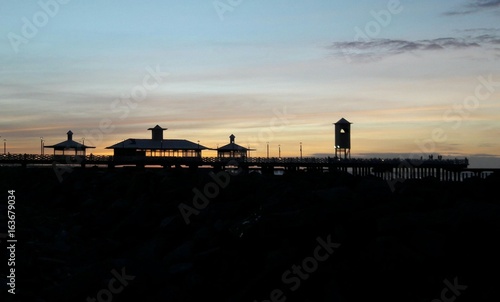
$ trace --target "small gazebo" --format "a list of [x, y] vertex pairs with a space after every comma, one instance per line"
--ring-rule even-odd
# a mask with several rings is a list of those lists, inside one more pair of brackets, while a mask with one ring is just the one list
[[217, 155], [218, 157], [227, 158], [244, 158], [248, 157], [248, 153], [249, 151], [253, 151], [256, 149], [252, 149], [246, 148], [235, 143], [235, 137], [232, 133], [230, 137], [230, 143], [219, 148], [217, 148]]
[[[73, 141], [73, 133], [70, 129], [67, 133], [67, 140], [54, 145], [48, 146], [44, 146], [44, 148], [53, 148], [54, 150], [54, 155], [56, 155], [56, 151], [58, 151], [61, 153], [57, 155], [79, 155], [85, 156], [86, 154], [86, 149], [92, 148], [96, 148], [92, 146], [87, 146], [83, 144]], [[69, 154], [66, 152], [68, 151], [72, 152]], [[73, 153], [74, 150], [74, 154]]]

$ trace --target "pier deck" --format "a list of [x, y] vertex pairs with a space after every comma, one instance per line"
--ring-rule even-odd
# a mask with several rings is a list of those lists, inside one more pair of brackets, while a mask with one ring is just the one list
[[25, 154], [9, 154], [0, 156], [0, 166], [42, 167], [47, 166], [106, 166], [110, 168], [125, 166], [135, 166], [139, 167], [154, 166], [161, 166], [167, 168], [211, 168], [215, 170], [228, 169], [240, 169], [240, 171], [258, 170], [265, 174], [271, 174], [278, 170], [288, 173], [303, 171], [316, 171], [321, 172], [342, 171], [357, 176], [363, 176], [372, 175], [386, 179], [406, 179], [432, 177], [447, 181], [460, 181], [469, 177], [484, 177], [492, 173], [499, 172], [500, 169], [469, 169], [467, 159], [429, 159], [425, 160], [407, 159], [354, 158], [350, 159], [341, 159], [330, 157], [306, 157], [302, 158], [296, 157], [278, 158], [274, 157], [266, 158], [258, 157], [236, 158], [204, 157], [138, 157], [93, 155], [81, 156]]

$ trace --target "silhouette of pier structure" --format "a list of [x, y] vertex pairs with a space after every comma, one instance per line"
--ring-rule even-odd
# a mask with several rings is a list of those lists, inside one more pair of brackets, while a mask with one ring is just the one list
[[[0, 166], [45, 167], [50, 166], [54, 167], [63, 166], [80, 167], [93, 166], [113, 168], [117, 167], [132, 166], [142, 168], [155, 166], [167, 169], [198, 169], [229, 170], [247, 173], [254, 171], [270, 175], [279, 173], [321, 172], [348, 173], [354, 176], [376, 176], [386, 180], [403, 179], [419, 179], [431, 177], [444, 181], [461, 181], [466, 178], [475, 177], [483, 178], [492, 173], [499, 173], [500, 169], [469, 169], [468, 159], [443, 159], [440, 155], [436, 160], [431, 156], [427, 159], [411, 159], [351, 158], [351, 123], [342, 117], [335, 125], [335, 134], [334, 157], [294, 157], [283, 158], [279, 157], [251, 157], [249, 152], [256, 149], [246, 148], [236, 144], [234, 135], [230, 136], [229, 144], [216, 149], [212, 149], [191, 141], [183, 139], [164, 139], [163, 132], [168, 129], [157, 126], [147, 129], [152, 131], [151, 139], [130, 138], [106, 148], [113, 149], [113, 156], [87, 154], [86, 149], [95, 147], [89, 146], [73, 141], [73, 133], [68, 131], [67, 140], [55, 145], [44, 147], [54, 149], [54, 154], [50, 155], [40, 154], [8, 154], [0, 155]], [[217, 151], [217, 157], [202, 157], [202, 150], [210, 150]]]
[[296, 157], [281, 158], [247, 157], [232, 158], [222, 157], [171, 157], [88, 155], [50, 155], [28, 154], [11, 154], [9, 155], [0, 155], [0, 165], [29, 167], [68, 166], [84, 168], [90, 166], [96, 166], [112, 168], [127, 166], [133, 166], [141, 168], [154, 166], [169, 169], [189, 169], [238, 170], [244, 173], [259, 171], [263, 174], [273, 174], [277, 171], [281, 171], [285, 174], [290, 173], [313, 172], [342, 172], [351, 174], [355, 176], [374, 176], [389, 180], [394, 179], [417, 179], [432, 177], [445, 181], [461, 181], [466, 178], [473, 177], [478, 177], [482, 178], [492, 173], [499, 173], [500, 169], [492, 169], [480, 168], [474, 169], [468, 168], [468, 159], [429, 159], [425, 160], [403, 159], [382, 159], [378, 158], [366, 159], [361, 158], [307, 157], [302, 158]]

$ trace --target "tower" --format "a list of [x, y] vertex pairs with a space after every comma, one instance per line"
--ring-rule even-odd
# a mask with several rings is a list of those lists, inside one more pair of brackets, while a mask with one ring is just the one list
[[155, 141], [162, 141], [163, 139], [163, 131], [167, 130], [167, 128], [163, 128], [158, 125], [157, 125], [153, 128], [148, 128], [148, 130], [152, 131], [152, 140]]
[[335, 157], [342, 157], [342, 154], [345, 159], [350, 158], [351, 139], [350, 138], [351, 123], [342, 117], [337, 123], [334, 123], [335, 127]]

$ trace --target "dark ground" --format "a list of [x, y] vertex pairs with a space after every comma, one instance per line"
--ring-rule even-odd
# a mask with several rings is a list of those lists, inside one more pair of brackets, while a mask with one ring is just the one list
[[[60, 184], [52, 168], [29, 169], [0, 167], [1, 195], [0, 234], [6, 230], [7, 190], [16, 189], [16, 231], [18, 242], [16, 249], [16, 301], [84, 301], [101, 293], [101, 301], [269, 301], [271, 292], [281, 290], [286, 301], [430, 301], [441, 298], [442, 290], [450, 301], [499, 301], [500, 258], [500, 176], [491, 175], [487, 180], [470, 179], [463, 183], [445, 183], [430, 179], [400, 183], [392, 193], [386, 181], [372, 177], [357, 178], [347, 175], [302, 173], [282, 176], [264, 176], [256, 174], [230, 176], [228, 185], [219, 192], [199, 214], [190, 216], [190, 225], [186, 224], [178, 208], [181, 202], [193, 206], [194, 188], [201, 189], [214, 180], [204, 172], [122, 169], [74, 169]], [[283, 282], [282, 275], [314, 254], [319, 238], [341, 244], [325, 261], [319, 261], [295, 292], [291, 290], [293, 284]], [[136, 277], [123, 287], [119, 282], [111, 284], [117, 289], [110, 300], [106, 295], [114, 270]], [[2, 262], [0, 301], [7, 297], [6, 274], [7, 251]], [[457, 293], [447, 289], [444, 279], [463, 287]]]

